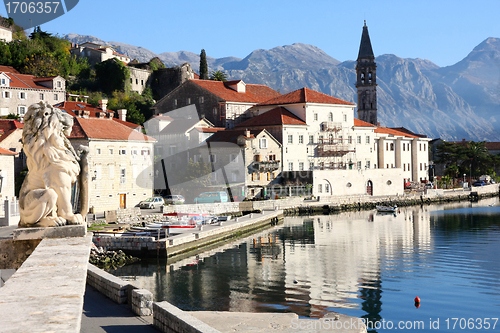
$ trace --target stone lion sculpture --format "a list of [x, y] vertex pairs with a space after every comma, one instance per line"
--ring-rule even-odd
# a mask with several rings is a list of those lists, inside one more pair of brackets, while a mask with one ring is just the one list
[[[76, 152], [67, 138], [71, 133], [73, 122], [73, 117], [50, 105], [40, 102], [30, 106], [24, 118], [23, 138], [23, 149], [27, 159], [28, 173], [22, 185], [19, 196], [20, 219], [19, 227], [55, 227], [70, 224], [83, 224], [88, 208], [88, 169], [87, 158], [88, 148], [85, 146], [80, 157]], [[80, 188], [81, 210], [80, 214], [74, 214], [71, 202], [72, 185], [79, 180]]]

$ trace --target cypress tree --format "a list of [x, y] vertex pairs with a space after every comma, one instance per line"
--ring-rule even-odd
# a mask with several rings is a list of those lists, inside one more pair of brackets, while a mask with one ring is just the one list
[[205, 50], [203, 49], [201, 50], [200, 59], [200, 66], [199, 71], [200, 79], [207, 80], [208, 80], [208, 68], [207, 63]]

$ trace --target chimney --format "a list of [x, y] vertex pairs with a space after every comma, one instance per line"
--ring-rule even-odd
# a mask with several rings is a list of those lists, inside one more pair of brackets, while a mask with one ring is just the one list
[[107, 104], [108, 100], [106, 99], [101, 99], [103, 100], [99, 100], [99, 108], [101, 108], [103, 112], [106, 112]]
[[114, 112], [113, 111], [109, 111], [107, 114], [107, 118], [109, 119], [113, 119], [114, 115]]
[[90, 111], [86, 110], [84, 110], [83, 113], [83, 117], [85, 118], [89, 118], [90, 116]]
[[97, 114], [97, 115], [99, 119], [104, 119], [106, 116], [106, 112], [100, 111], [95, 113]]
[[126, 109], [119, 109], [117, 110], [118, 114], [118, 119], [123, 120], [121, 121], [126, 121], [126, 117], [127, 111]]

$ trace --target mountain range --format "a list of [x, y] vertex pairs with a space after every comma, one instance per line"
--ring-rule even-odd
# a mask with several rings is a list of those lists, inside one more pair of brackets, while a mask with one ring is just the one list
[[[392, 54], [381, 55], [376, 58], [377, 72], [378, 119], [382, 126], [393, 127], [403, 126], [414, 132], [449, 141], [467, 140], [482, 141], [500, 141], [500, 38], [488, 38], [475, 47], [465, 58], [452, 66], [440, 67], [428, 60], [416, 58], [401, 58]], [[213, 58], [207, 57], [209, 70], [222, 70], [226, 72], [229, 79], [241, 79], [248, 83], [263, 84], [283, 93], [306, 87], [352, 102], [357, 103], [355, 83], [356, 82], [355, 61], [340, 62], [315, 46], [297, 43], [266, 50], [260, 49], [252, 52], [243, 59], [235, 57]], [[88, 41], [115, 46], [118, 51], [144, 63], [155, 57], [159, 57], [167, 67], [173, 67], [189, 61], [196, 72], [199, 67], [199, 55], [188, 51], [156, 53], [144, 48], [117, 42], [106, 42], [92, 36], [70, 34], [63, 37], [74, 43], [82, 43]]]

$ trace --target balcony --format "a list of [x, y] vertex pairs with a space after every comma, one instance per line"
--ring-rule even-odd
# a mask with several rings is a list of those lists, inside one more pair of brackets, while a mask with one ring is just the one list
[[337, 132], [342, 130], [342, 123], [326, 121], [321, 123], [321, 131], [333, 132]]
[[260, 172], [271, 172], [279, 169], [280, 165], [280, 161], [278, 160], [273, 160], [269, 161], [254, 161], [254, 168], [258, 170]]
[[343, 156], [348, 153], [350, 152], [354, 152], [354, 150], [350, 145], [339, 143], [320, 143], [317, 148], [317, 152], [318, 156]]

